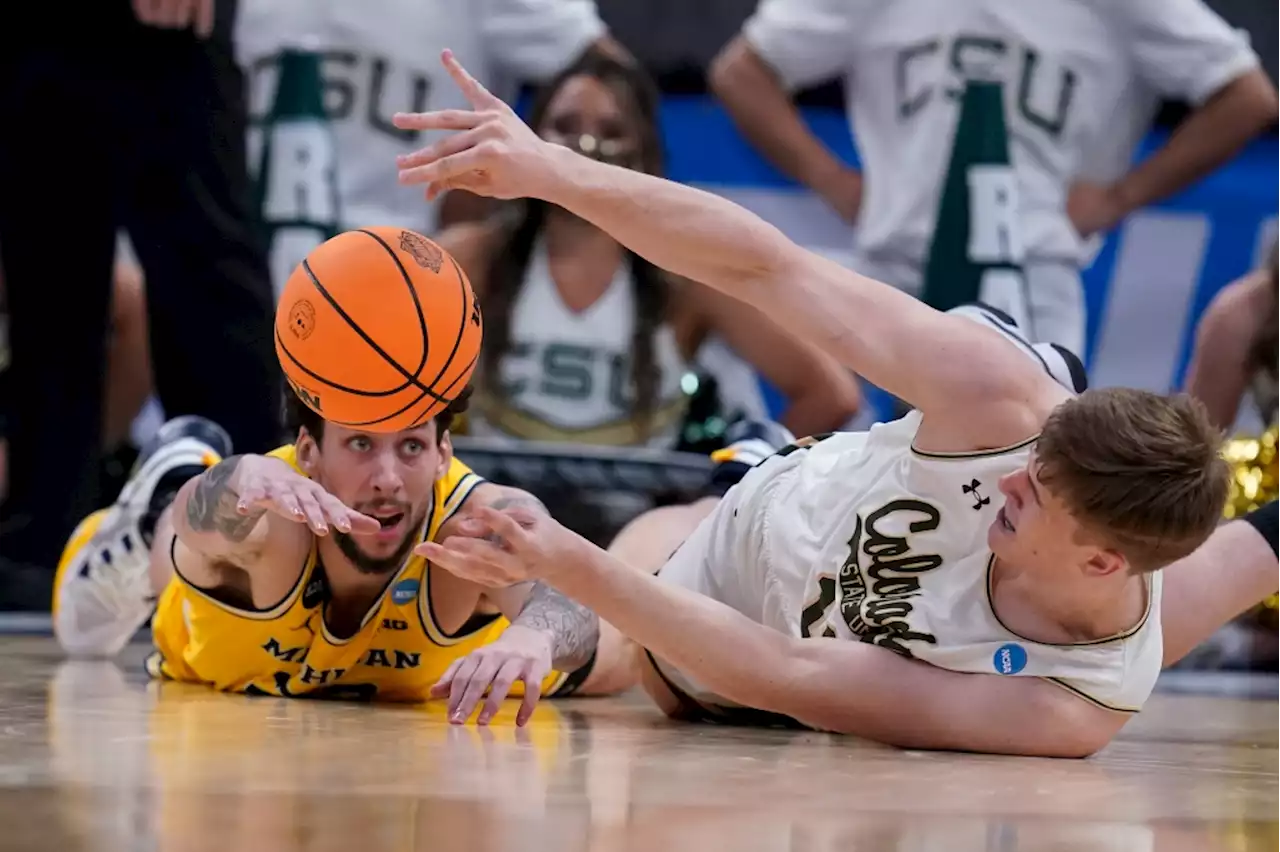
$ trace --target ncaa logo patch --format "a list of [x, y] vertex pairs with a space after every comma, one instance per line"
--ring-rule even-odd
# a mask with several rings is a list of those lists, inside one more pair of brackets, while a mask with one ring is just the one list
[[396, 584], [392, 590], [391, 596], [394, 604], [403, 605], [412, 602], [415, 598], [419, 589], [419, 581], [416, 579], [406, 579]]
[[1028, 661], [1028, 656], [1026, 650], [1018, 644], [1009, 643], [1002, 646], [995, 652], [993, 659], [994, 670], [998, 673], [1004, 675], [1016, 675], [1025, 668]]

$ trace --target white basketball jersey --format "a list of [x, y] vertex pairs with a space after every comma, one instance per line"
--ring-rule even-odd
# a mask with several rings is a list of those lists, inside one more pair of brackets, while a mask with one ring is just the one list
[[655, 332], [654, 355], [659, 371], [652, 430], [647, 443], [636, 434], [631, 415], [633, 394], [631, 348], [636, 315], [633, 278], [626, 263], [620, 266], [604, 294], [586, 310], [575, 314], [563, 301], [551, 275], [544, 241], [538, 240], [531, 255], [523, 284], [512, 308], [510, 348], [501, 365], [501, 382], [508, 392], [501, 400], [484, 393], [478, 394], [469, 418], [469, 435], [604, 445], [647, 445], [665, 447], [674, 445], [687, 403], [681, 382], [688, 368], [679, 351], [672, 328], [664, 323]]
[[1028, 259], [1079, 261], [1083, 243], [1065, 215], [1066, 190], [1076, 178], [1105, 183], [1123, 175], [1163, 96], [1198, 103], [1259, 62], [1246, 40], [1199, 0], [965, 0], [763, 0], [744, 28], [745, 37], [788, 87], [798, 88], [844, 75], [851, 125], [866, 172], [858, 232], [858, 254], [867, 261], [923, 263], [949, 159], [960, 94], [965, 78], [998, 79], [1004, 86], [1011, 155], [1018, 177], [1018, 209], [1004, 212], [1017, 219]]
[[759, 559], [766, 573], [760, 613], [764, 623], [792, 635], [838, 637], [870, 642], [952, 671], [1045, 677], [1102, 706], [1136, 712], [1148, 696], [1162, 667], [1162, 643], [1159, 614], [1160, 573], [1147, 574], [1147, 612], [1134, 628], [1109, 638], [1074, 644], [1046, 644], [1018, 635], [1003, 624], [994, 609], [990, 583], [994, 557], [987, 545], [988, 531], [1004, 502], [997, 480], [1026, 465], [1034, 439], [1003, 449], [977, 453], [946, 454], [917, 451], [912, 444], [922, 416], [914, 411], [898, 421], [876, 425], [866, 433], [839, 433], [762, 465], [742, 485], [759, 476], [760, 481], [736, 508], [760, 526]]
[[[467, 107], [467, 102], [440, 64], [441, 50], [450, 47], [474, 76], [504, 98], [510, 98], [519, 79], [546, 79], [575, 59], [593, 41], [606, 32], [590, 0], [272, 0], [241, 0], [235, 41], [239, 61], [247, 73], [250, 115], [260, 117], [270, 110], [275, 94], [279, 53], [287, 47], [321, 53], [326, 111], [335, 134], [343, 226], [396, 225], [430, 233], [435, 230], [435, 204], [426, 202], [420, 189], [397, 184], [395, 157], [427, 146], [437, 135], [398, 129], [391, 124], [394, 113]], [[299, 169], [324, 169], [319, 157], [292, 164]], [[259, 138], [250, 135], [250, 163], [256, 163]], [[317, 219], [300, 210], [297, 219]], [[307, 176], [299, 175], [298, 184], [308, 184]]]

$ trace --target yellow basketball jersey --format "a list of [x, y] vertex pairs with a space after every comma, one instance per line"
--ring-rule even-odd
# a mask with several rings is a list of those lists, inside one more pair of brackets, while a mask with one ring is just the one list
[[[476, 615], [451, 635], [436, 625], [431, 606], [431, 569], [424, 558], [413, 554], [391, 578], [352, 638], [340, 639], [330, 633], [323, 618], [329, 588], [313, 544], [296, 585], [276, 606], [260, 610], [241, 609], [222, 602], [184, 581], [176, 571], [163, 593], [152, 621], [156, 650], [146, 665], [153, 677], [208, 684], [219, 690], [268, 695], [415, 701], [427, 700], [429, 690], [453, 661], [496, 639], [509, 623], [499, 615]], [[444, 476], [435, 484], [431, 509], [420, 535], [424, 541], [434, 538], [442, 524], [458, 510], [482, 479], [455, 458]], [[300, 471], [292, 444], [271, 452]], [[567, 676], [554, 671], [543, 681], [543, 693], [553, 692]], [[512, 693], [520, 695], [520, 683]]]

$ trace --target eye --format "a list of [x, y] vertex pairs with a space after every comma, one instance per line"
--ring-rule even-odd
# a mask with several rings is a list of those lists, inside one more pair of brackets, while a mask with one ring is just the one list
[[425, 449], [425, 444], [417, 439], [409, 439], [402, 443], [403, 452], [407, 455], [414, 456], [422, 453]]
[[371, 442], [366, 436], [355, 436], [348, 440], [347, 444], [349, 448], [356, 452], [367, 452], [371, 447]]

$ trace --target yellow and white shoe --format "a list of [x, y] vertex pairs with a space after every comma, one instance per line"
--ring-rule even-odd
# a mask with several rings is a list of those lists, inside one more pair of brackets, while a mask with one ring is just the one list
[[208, 419], [188, 416], [168, 421], [144, 451], [114, 506], [92, 513], [77, 526], [64, 549], [55, 577], [52, 610], [54, 632], [61, 646], [70, 656], [113, 656], [122, 649], [150, 617], [157, 596], [150, 580], [150, 553], [156, 522], [182, 484], [230, 454], [231, 443], [225, 431]]

